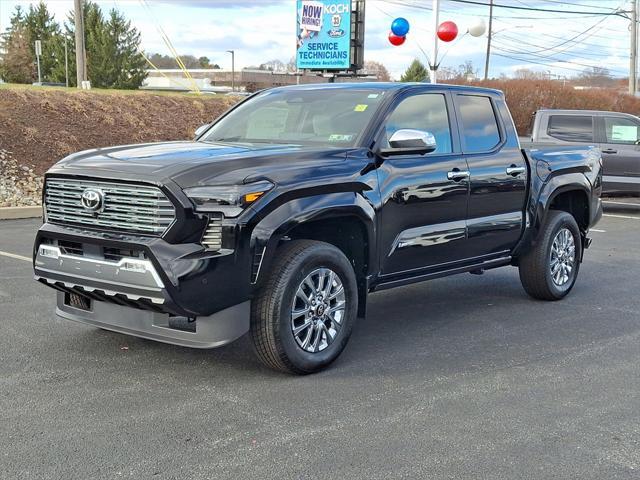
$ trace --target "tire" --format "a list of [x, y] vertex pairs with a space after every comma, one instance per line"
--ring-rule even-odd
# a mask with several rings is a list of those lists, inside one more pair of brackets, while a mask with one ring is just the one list
[[519, 273], [521, 282], [526, 292], [533, 298], [551, 301], [560, 300], [570, 292], [576, 282], [580, 265], [580, 256], [582, 251], [580, 231], [574, 217], [565, 211], [551, 210], [539, 235], [539, 239], [533, 249], [520, 259], [519, 266]]
[[[266, 365], [276, 370], [297, 374], [307, 374], [319, 371], [334, 361], [345, 348], [356, 320], [358, 298], [356, 277], [351, 263], [339, 249], [328, 243], [306, 240], [289, 241], [279, 248], [272, 268], [252, 302], [251, 323], [251, 335], [258, 358]], [[314, 299], [315, 305], [311, 303], [311, 283], [323, 300]], [[341, 309], [341, 301], [345, 301]]]

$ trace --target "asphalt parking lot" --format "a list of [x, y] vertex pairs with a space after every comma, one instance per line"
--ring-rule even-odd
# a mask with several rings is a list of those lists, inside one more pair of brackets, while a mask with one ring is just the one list
[[160, 344], [95, 329], [53, 317], [54, 292], [34, 282], [28, 259], [39, 220], [0, 221], [0, 479], [54, 478], [152, 478], [157, 479], [226, 478], [536, 478], [608, 479], [640, 477], [640, 211], [623, 209], [608, 213], [592, 233], [593, 241], [572, 294], [562, 302], [548, 303], [530, 300], [520, 286], [516, 268], [498, 269], [481, 276], [464, 275], [375, 294], [370, 299], [368, 319], [358, 324], [347, 349], [332, 368], [315, 376], [290, 377], [263, 368], [255, 358], [247, 337], [220, 350], [200, 351]]

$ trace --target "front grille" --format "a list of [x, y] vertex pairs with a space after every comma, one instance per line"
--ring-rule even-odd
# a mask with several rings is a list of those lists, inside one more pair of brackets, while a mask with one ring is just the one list
[[211, 214], [207, 228], [201, 240], [202, 245], [209, 250], [219, 251], [222, 247], [222, 220], [223, 218], [221, 214]]
[[[175, 209], [171, 202], [159, 188], [152, 186], [70, 179], [55, 179], [47, 179], [45, 186], [45, 202], [47, 221], [52, 223], [113, 230], [161, 236], [175, 219]], [[86, 189], [98, 190], [103, 196], [101, 209], [96, 212], [86, 209], [81, 202], [81, 196]]]

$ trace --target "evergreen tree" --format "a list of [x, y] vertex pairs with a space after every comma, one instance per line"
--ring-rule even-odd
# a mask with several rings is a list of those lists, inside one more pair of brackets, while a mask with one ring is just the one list
[[13, 14], [10, 20], [10, 25], [4, 33], [0, 34], [0, 77], [8, 82], [23, 83], [28, 83], [32, 81], [33, 71], [33, 65], [29, 50], [28, 39], [28, 34], [26, 30], [24, 12], [20, 6], [16, 6]]
[[137, 29], [131, 26], [131, 22], [127, 20], [116, 10], [112, 9], [109, 15], [109, 19], [105, 26], [106, 30], [105, 40], [107, 47], [105, 48], [106, 60], [111, 62], [111, 69], [107, 71], [108, 85], [113, 88], [128, 89], [138, 88], [146, 77], [146, 61], [140, 52], [140, 34]]
[[[0, 41], [0, 53], [5, 52], [0, 58], [0, 73], [5, 80], [29, 83], [36, 79], [34, 42], [37, 38], [42, 41], [43, 54], [41, 58], [42, 80], [65, 83], [65, 38], [67, 42], [70, 86], [76, 86], [76, 71], [74, 32], [75, 16], [70, 12], [63, 32], [48, 11], [44, 3], [40, 2], [37, 6], [31, 6], [25, 15], [21, 9], [17, 8], [10, 25]], [[83, 11], [85, 27], [85, 44], [87, 55], [87, 74], [93, 86], [100, 88], [111, 88], [134, 89], [139, 87], [146, 76], [144, 58], [139, 51], [140, 43], [140, 33], [115, 9], [111, 10], [106, 18], [97, 4], [89, 1], [83, 4]]]
[[[40, 40], [42, 44], [42, 54], [40, 58], [41, 73], [43, 81], [52, 81], [51, 72], [58, 60], [53, 56], [55, 38], [60, 35], [60, 28], [53, 16], [48, 10], [44, 2], [40, 1], [36, 6], [30, 5], [29, 10], [25, 17], [24, 22], [26, 28], [30, 54], [32, 61], [36, 62], [35, 49], [35, 41]], [[37, 73], [33, 78], [37, 80]]]
[[5, 81], [11, 83], [31, 83], [35, 74], [35, 66], [31, 59], [28, 40], [28, 33], [25, 26], [18, 23], [12, 30], [10, 35], [6, 35], [3, 40], [2, 50], [3, 50], [2, 60], [0, 64], [0, 76]]
[[427, 70], [424, 64], [417, 59], [415, 59], [401, 77], [400, 80], [402, 82], [423, 82], [427, 80], [428, 74]]

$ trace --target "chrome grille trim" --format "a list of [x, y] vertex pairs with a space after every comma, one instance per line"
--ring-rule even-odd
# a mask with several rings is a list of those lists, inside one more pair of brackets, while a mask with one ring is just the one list
[[[45, 186], [45, 208], [47, 221], [52, 223], [78, 226], [82, 225], [95, 228], [111, 229], [135, 233], [155, 235], [159, 236], [165, 233], [176, 218], [174, 205], [158, 187], [138, 184], [125, 184], [114, 182], [55, 178], [47, 180]], [[104, 209], [97, 214], [83, 208], [81, 201], [82, 192], [88, 188], [99, 189], [104, 195]]]
[[222, 247], [222, 222], [223, 216], [220, 214], [211, 214], [207, 227], [201, 241], [202, 245], [209, 250], [219, 251]]

